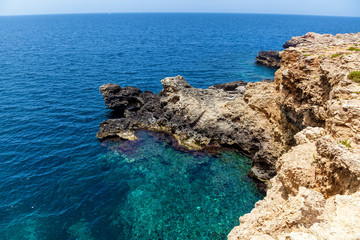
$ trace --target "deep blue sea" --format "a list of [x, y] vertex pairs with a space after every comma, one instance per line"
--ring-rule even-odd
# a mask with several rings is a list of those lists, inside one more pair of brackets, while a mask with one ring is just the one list
[[163, 77], [182, 75], [194, 86], [204, 88], [214, 84], [238, 80], [253, 81], [273, 77], [274, 70], [255, 65], [254, 59], [259, 50], [281, 50], [284, 42], [293, 36], [302, 35], [310, 31], [321, 33], [343, 33], [360, 31], [360, 18], [241, 14], [85, 14], [81, 15], [56, 15], [0, 17], [0, 239], [83, 239], [225, 239], [228, 233], [238, 222], [238, 217], [252, 210], [255, 202], [263, 197], [246, 176], [250, 168], [250, 160], [234, 152], [225, 151], [216, 156], [197, 153], [186, 153], [173, 149], [168, 142], [149, 132], [138, 132], [139, 140], [135, 142], [99, 142], [95, 137], [99, 124], [110, 116], [110, 112], [104, 104], [98, 87], [105, 83], [116, 83], [122, 86], [133, 86], [156, 92], [162, 89], [160, 81]]

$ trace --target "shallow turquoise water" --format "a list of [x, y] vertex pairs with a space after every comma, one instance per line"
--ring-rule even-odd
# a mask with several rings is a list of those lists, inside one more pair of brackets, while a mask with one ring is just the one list
[[139, 143], [101, 143], [95, 137], [99, 123], [109, 118], [110, 112], [105, 106], [99, 90], [100, 85], [111, 82], [126, 86], [131, 85], [156, 92], [162, 89], [160, 79], [169, 76], [183, 75], [193, 86], [205, 88], [217, 83], [240, 80], [253, 81], [273, 77], [274, 70], [255, 65], [254, 59], [259, 50], [280, 50], [283, 43], [292, 37], [311, 31], [322, 33], [359, 32], [360, 18], [240, 14], [85, 14], [81, 15], [63, 15], [0, 17], [0, 240], [50, 239], [187, 239], [224, 239], [229, 230], [238, 223], [239, 216], [251, 210], [255, 201], [261, 198], [245, 175], [249, 170], [249, 160], [237, 154], [226, 152], [217, 157], [179, 152], [173, 149], [165, 142], [143, 133]]
[[[176, 150], [163, 137], [159, 138], [157, 134], [142, 131], [137, 133], [139, 140], [132, 142], [105, 142], [101, 145], [107, 150], [96, 156], [96, 160], [88, 162], [89, 166], [84, 169], [78, 168], [80, 163], [68, 162], [67, 176], [52, 177], [57, 175], [56, 171], [36, 177], [12, 176], [15, 178], [20, 178], [26, 188], [30, 180], [35, 191], [27, 201], [15, 199], [2, 209], [2, 226], [0, 233], [3, 239], [145, 239], [225, 239], [227, 234], [238, 222], [238, 217], [250, 211], [256, 202], [263, 197], [257, 190], [255, 186], [246, 176], [250, 169], [250, 159], [231, 151], [223, 151], [216, 156], [197, 152], [187, 153]], [[49, 180], [41, 186], [36, 181], [47, 176]]]
[[[175, 150], [168, 144], [146, 132], [141, 132], [139, 141], [135, 143], [124, 142], [111, 144], [109, 148], [115, 150], [100, 157], [100, 163], [112, 170], [104, 179], [105, 184], [110, 184], [118, 179], [123, 179], [126, 183], [128, 189], [127, 198], [119, 205], [111, 216], [113, 229], [124, 234], [122, 239], [223, 239], [234, 226], [238, 224], [238, 217], [250, 211], [258, 200], [262, 198], [251, 181], [246, 176], [250, 169], [250, 159], [230, 151], [225, 151], [215, 157], [210, 155], [197, 153], [186, 153]], [[123, 176], [124, 172], [132, 172], [124, 180]]]

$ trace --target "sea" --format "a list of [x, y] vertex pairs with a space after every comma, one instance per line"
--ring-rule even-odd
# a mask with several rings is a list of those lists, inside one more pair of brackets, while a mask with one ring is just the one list
[[161, 79], [182, 74], [193, 87], [206, 88], [214, 84], [240, 80], [251, 82], [273, 78], [275, 70], [256, 65], [254, 58], [260, 50], [282, 50], [282, 45], [293, 36], [305, 35], [308, 31], [328, 34], [360, 32], [360, 18], [286, 15], [237, 14], [155, 13], [114, 14], [92, 14], [13, 16], [0, 16], [0, 240], [70, 239], [92, 240], [203, 239], [224, 239], [233, 227], [240, 224], [238, 218], [252, 210], [256, 202], [264, 197], [247, 176], [251, 167], [251, 160], [236, 152], [225, 149], [216, 154], [181, 151], [173, 148], [167, 139], [154, 133], [143, 131], [138, 132], [138, 141], [101, 142], [95, 136], [100, 123], [111, 116], [111, 110], [107, 109], [99, 90], [99, 86], [106, 83], [115, 83], [121, 86], [133, 86], [156, 93], [162, 89]]

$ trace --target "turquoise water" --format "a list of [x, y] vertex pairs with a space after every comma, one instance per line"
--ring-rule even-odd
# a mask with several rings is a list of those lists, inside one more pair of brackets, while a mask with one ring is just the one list
[[238, 219], [231, 216], [246, 214], [251, 209], [255, 202], [262, 198], [251, 181], [245, 176], [250, 169], [250, 159], [230, 151], [225, 151], [215, 157], [206, 154], [192, 153], [186, 153], [175, 150], [167, 143], [160, 139], [145, 132], [140, 132], [140, 141], [133, 143], [128, 142], [111, 144], [109, 148], [115, 151], [101, 156], [100, 164], [111, 169], [111, 173], [105, 177], [104, 181], [109, 184], [123, 178], [126, 171], [127, 198], [116, 209], [110, 218], [115, 234], [122, 233], [124, 239], [223, 239], [234, 225], [238, 224]]
[[220, 239], [224, 239], [232, 227], [238, 224], [238, 217], [254, 208], [254, 202], [262, 197], [246, 177], [250, 166], [249, 160], [238, 154], [227, 151], [215, 157], [198, 153], [185, 153], [172, 149], [166, 141], [146, 132], [139, 133], [140, 142], [100, 143], [95, 137], [99, 123], [109, 118], [110, 112], [105, 106], [98, 89], [100, 85], [110, 82], [126, 86], [131, 85], [155, 92], [161, 90], [160, 79], [169, 76], [183, 75], [192, 85], [204, 88], [217, 83], [240, 80], [253, 81], [273, 77], [274, 70], [255, 65], [254, 58], [259, 50], [279, 50], [284, 42], [294, 35], [302, 35], [309, 31], [328, 33], [359, 32], [360, 18], [350, 18], [240, 14], [89, 14], [85, 15], [63, 15], [0, 17], [0, 239]]

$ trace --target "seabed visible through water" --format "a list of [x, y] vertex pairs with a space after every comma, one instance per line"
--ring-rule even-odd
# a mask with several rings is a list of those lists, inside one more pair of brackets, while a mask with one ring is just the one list
[[220, 152], [216, 155], [196, 152], [185, 152], [174, 149], [169, 143], [158, 138], [157, 134], [144, 131], [137, 132], [139, 140], [135, 141], [111, 142], [103, 143], [109, 149], [108, 153], [99, 157], [99, 164], [104, 168], [111, 169], [111, 173], [104, 179], [104, 184], [112, 184], [121, 178], [127, 186], [126, 196], [116, 209], [111, 217], [113, 228], [124, 234], [123, 239], [225, 239], [230, 230], [239, 223], [238, 218], [242, 215], [251, 211], [255, 203], [263, 197], [257, 190], [255, 184], [246, 176], [249, 172], [251, 167], [251, 160], [238, 153], [228, 150]]

